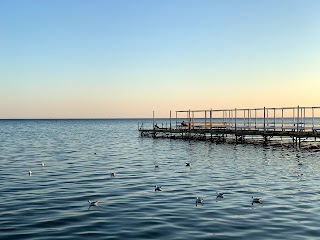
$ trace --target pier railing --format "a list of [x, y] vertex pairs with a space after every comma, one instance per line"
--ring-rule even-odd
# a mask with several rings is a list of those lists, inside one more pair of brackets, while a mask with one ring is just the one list
[[241, 130], [285, 131], [320, 131], [320, 107], [301, 107], [272, 108], [237, 109], [213, 110], [194, 110], [176, 111], [176, 119], [182, 119], [184, 123], [183, 127], [177, 120], [175, 128], [181, 128], [181, 127], [193, 129], [218, 129]]
[[239, 137], [242, 142], [245, 136], [252, 136], [262, 137], [265, 144], [272, 138], [285, 138], [292, 139], [293, 143], [300, 146], [301, 141], [312, 139], [315, 141], [320, 138], [320, 107], [298, 107], [272, 108], [234, 109], [212, 110], [187, 110], [175, 112], [175, 118], [173, 118], [170, 110], [170, 119], [158, 119], [153, 116], [152, 124], [147, 126], [146, 122], [138, 126], [141, 136], [165, 137], [191, 139], [210, 139], [212, 142], [216, 137], [219, 141], [227, 136], [235, 136], [237, 142]]

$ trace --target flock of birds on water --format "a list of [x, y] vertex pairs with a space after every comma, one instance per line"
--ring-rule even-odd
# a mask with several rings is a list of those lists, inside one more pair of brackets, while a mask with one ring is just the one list
[[[88, 200], [88, 205], [89, 203], [88, 209], [90, 209], [90, 207], [97, 206], [101, 202], [99, 201], [94, 201]], [[262, 198], [260, 197], [253, 197], [252, 195], [252, 206], [255, 202], [256, 203], [262, 204]], [[202, 205], [205, 199], [198, 197], [197, 196], [195, 202], [197, 207], [198, 203]], [[217, 199], [221, 199], [225, 198], [224, 193], [217, 193], [216, 198]], [[155, 185], [155, 192], [160, 191], [162, 191], [162, 186], [159, 186]], [[111, 172], [109, 176], [113, 178], [117, 175], [116, 174], [115, 172]], [[190, 167], [191, 166], [191, 162], [186, 162], [186, 167]], [[42, 161], [41, 165], [43, 169], [45, 166], [44, 162]], [[31, 175], [32, 177], [32, 172], [30, 169], [28, 173], [30, 177]], [[159, 165], [155, 164], [155, 169], [159, 169]]]

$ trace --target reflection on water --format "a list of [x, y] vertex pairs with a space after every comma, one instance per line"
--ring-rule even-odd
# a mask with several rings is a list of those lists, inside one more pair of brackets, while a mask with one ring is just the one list
[[[1, 239], [177, 239], [246, 239], [253, 237], [260, 239], [315, 239], [320, 233], [318, 221], [320, 216], [319, 154], [306, 151], [248, 145], [217, 144], [179, 140], [140, 138], [137, 129], [137, 120], [3, 120], [0, 123], [1, 130], [0, 139], [0, 183], [2, 204], [0, 205]], [[99, 205], [88, 208], [88, 201], [99, 201]], [[253, 197], [262, 198], [262, 204], [253, 202]], [[203, 198], [202, 204], [196, 204], [196, 197]], [[217, 193], [224, 193], [224, 198], [217, 199]], [[155, 191], [155, 185], [162, 186], [161, 191]], [[186, 162], [190, 162], [191, 166], [186, 166]], [[33, 171], [30, 177], [28, 171]]]

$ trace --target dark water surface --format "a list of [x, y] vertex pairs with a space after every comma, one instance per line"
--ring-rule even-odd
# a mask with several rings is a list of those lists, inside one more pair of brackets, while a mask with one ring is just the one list
[[[0, 239], [251, 239], [319, 239], [320, 233], [320, 153], [249, 145], [217, 144], [179, 140], [140, 138], [137, 130], [138, 120], [0, 120], [0, 194], [1, 198], [0, 211]], [[98, 200], [102, 202], [97, 206], [88, 208], [88, 200]], [[252, 196], [263, 197], [263, 204], [252, 203]], [[204, 198], [204, 203], [196, 206], [195, 201], [196, 197]], [[154, 185], [162, 185], [163, 192], [154, 192]], [[225, 192], [225, 199], [216, 199], [217, 192]], [[117, 173], [113, 179], [110, 175], [111, 171]], [[191, 167], [186, 167], [185, 162], [191, 162]], [[28, 175], [28, 170], [32, 170], [32, 176]], [[158, 169], [154, 168], [155, 163], [159, 165]], [[45, 167], [40, 167], [43, 160]]]

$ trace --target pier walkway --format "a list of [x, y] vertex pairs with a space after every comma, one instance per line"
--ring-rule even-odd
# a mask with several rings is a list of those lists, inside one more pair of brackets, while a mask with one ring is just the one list
[[147, 136], [157, 138], [157, 137], [177, 139], [183, 139], [206, 140], [214, 142], [223, 142], [230, 139], [237, 143], [243, 143], [249, 139], [262, 142], [264, 145], [268, 145], [272, 140], [289, 141], [293, 146], [300, 147], [302, 143], [309, 142], [317, 142], [320, 138], [320, 107], [297, 107], [275, 108], [235, 109], [213, 110], [188, 110], [175, 112], [175, 118], [172, 118], [170, 110], [170, 118], [165, 120], [155, 118], [153, 112], [153, 120], [149, 127], [139, 123], [138, 129], [142, 137]]

